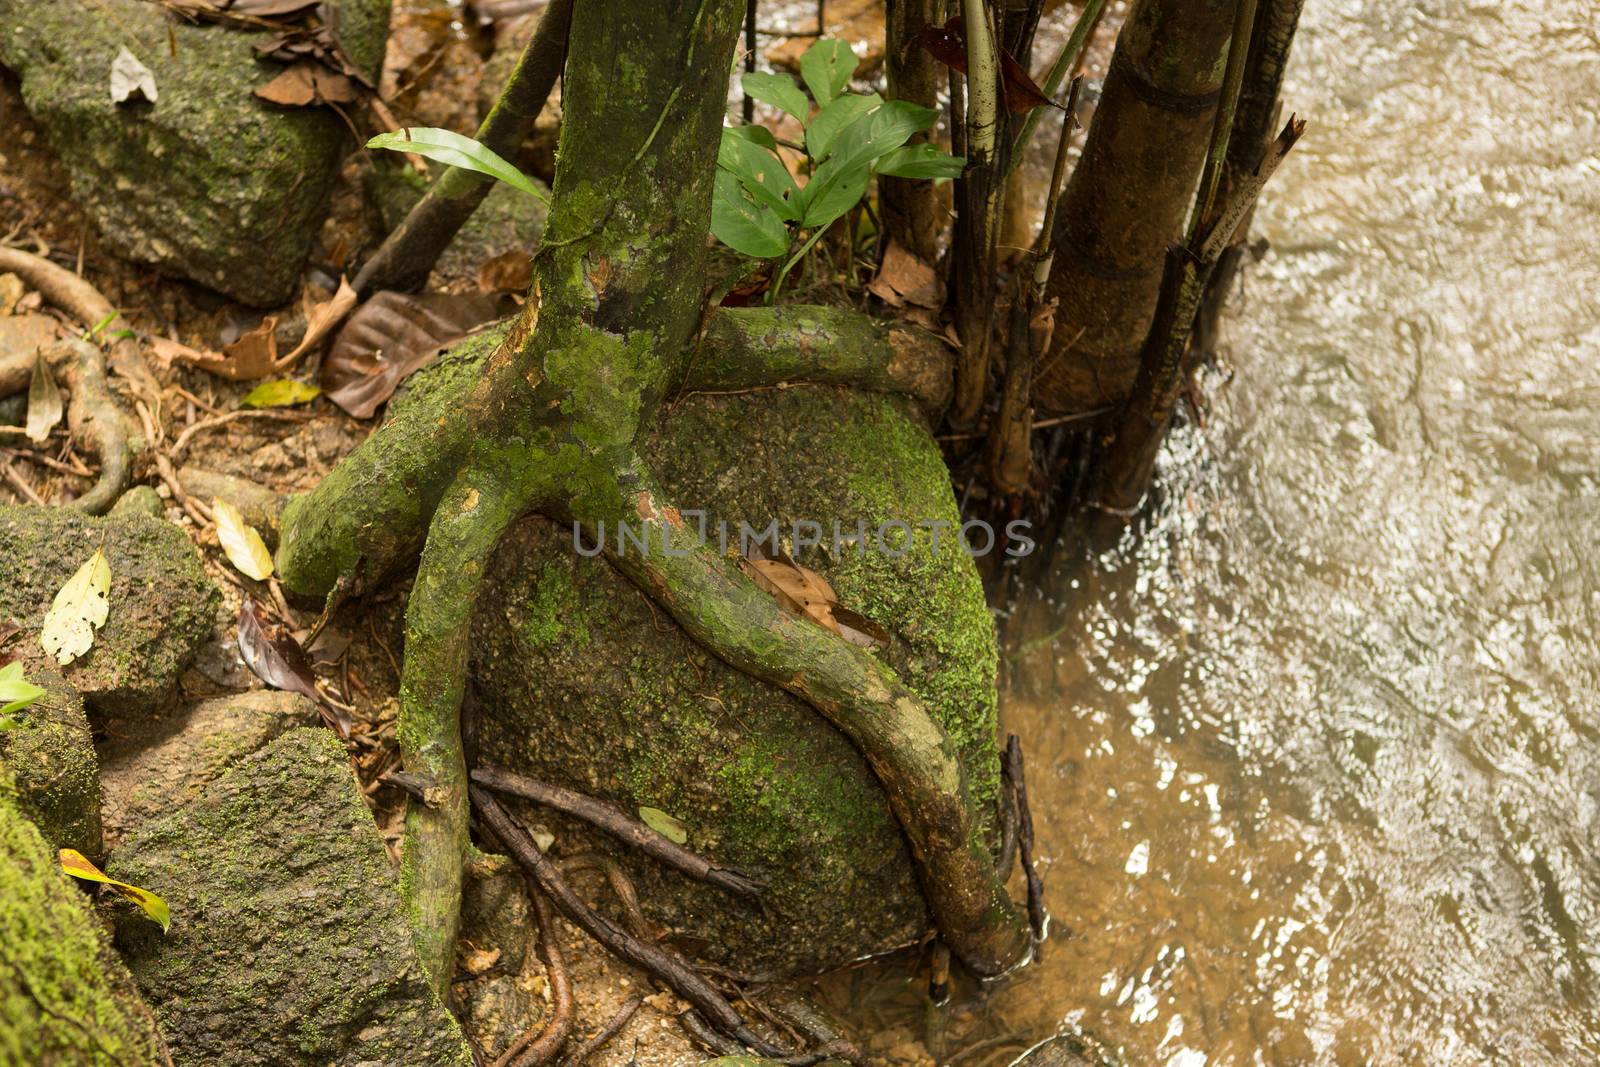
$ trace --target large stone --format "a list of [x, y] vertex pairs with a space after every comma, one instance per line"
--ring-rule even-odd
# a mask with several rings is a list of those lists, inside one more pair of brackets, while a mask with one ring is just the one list
[[[770, 882], [765, 909], [681, 878], [587, 829], [541, 812], [565, 849], [592, 847], [617, 852], [634, 875], [647, 910], [676, 929], [689, 945], [749, 969], [813, 970], [907, 943], [925, 931], [928, 920], [899, 826], [860, 752], [820, 715], [780, 690], [737, 673], [697, 645], [605, 562], [577, 555], [570, 530], [533, 518], [511, 530], [491, 566], [474, 628], [473, 672], [483, 696], [477, 729], [479, 758], [611, 800], [629, 811], [648, 804], [686, 822], [691, 847]], [[807, 551], [800, 561], [826, 575], [843, 603], [890, 629], [896, 638], [883, 657], [925, 701], [959, 746], [974, 799], [987, 819], [997, 794], [994, 635], [978, 575], [947, 528], [936, 554], [925, 521], [957, 522], [957, 511], [941, 454], [911, 406], [899, 399], [816, 386], [730, 396], [699, 396], [682, 401], [647, 446], [651, 462], [677, 507], [706, 510], [713, 532], [718, 522], [818, 521], [831, 542], [834, 519], [848, 531], [899, 518], [915, 531], [905, 554]]]
[[340, 742], [327, 730], [296, 728], [236, 763], [187, 805], [130, 833], [108, 862], [108, 873], [163, 894], [171, 909], [174, 923], [168, 936], [131, 916], [119, 925], [118, 941], [180, 1064], [227, 1064], [231, 1066], [416, 1064], [470, 1066], [473, 1057], [457, 1025], [429, 988], [416, 959], [392, 868]]
[[158, 1063], [158, 1036], [125, 968], [91, 910], [84, 892], [60, 869], [55, 848], [19, 810], [14, 785], [0, 769], [0, 1063], [110, 1067], [141, 1067]]
[[18, 806], [53, 847], [73, 849], [95, 860], [102, 853], [101, 787], [96, 754], [80, 694], [53, 672], [42, 672], [28, 679], [45, 690], [45, 695], [16, 716], [20, 724], [14, 729], [0, 732], [0, 775], [9, 771], [15, 782]]
[[125, 833], [154, 821], [188, 803], [238, 759], [257, 751], [292, 727], [318, 725], [319, 713], [313, 702], [298, 694], [272, 690], [256, 690], [201, 701], [174, 716], [126, 723], [116, 738], [105, 745], [100, 779], [104, 793], [103, 821], [108, 847], [114, 848]]
[[[7, 647], [19, 652], [29, 674], [56, 668], [94, 710], [142, 714], [159, 711], [173, 698], [179, 674], [211, 630], [221, 595], [205, 572], [195, 547], [178, 526], [134, 512], [94, 519], [67, 509], [0, 506], [0, 619], [15, 619], [25, 630]], [[112, 577], [108, 618], [89, 652], [60, 669], [39, 644], [39, 630], [58, 590], [99, 547], [106, 554]]]
[[[275, 306], [294, 296], [300, 271], [320, 222], [350, 131], [331, 107], [278, 108], [251, 95], [286, 68], [257, 58], [251, 47], [276, 33], [186, 20], [144, 0], [0, 0], [0, 61], [19, 75], [25, 104], [70, 172], [73, 192], [111, 249], [174, 275], [192, 279], [250, 305]], [[372, 75], [382, 60], [390, 0], [340, 0], [337, 7], [340, 39], [353, 62]], [[112, 103], [108, 83], [113, 60], [125, 46], [154, 74], [158, 100]]]

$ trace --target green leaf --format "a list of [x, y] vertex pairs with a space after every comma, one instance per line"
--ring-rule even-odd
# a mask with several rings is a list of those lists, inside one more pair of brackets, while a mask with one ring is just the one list
[[778, 144], [774, 135], [766, 127], [759, 124], [747, 124], [742, 126], [725, 127], [723, 131], [723, 137], [733, 136], [745, 139], [768, 149], [776, 153], [778, 149]]
[[916, 179], [952, 179], [960, 176], [965, 166], [965, 158], [952, 156], [939, 146], [929, 143], [920, 143], [900, 147], [879, 158], [873, 168], [876, 174]]
[[810, 107], [805, 94], [790, 76], [763, 72], [748, 72], [743, 75], [742, 86], [745, 93], [755, 100], [778, 108], [794, 117], [804, 126], [808, 119]]
[[867, 95], [857, 94], [845, 94], [832, 101], [812, 120], [805, 132], [807, 152], [814, 161], [820, 163], [828, 157], [840, 132], [862, 115], [883, 103], [882, 99], [877, 93]]
[[801, 194], [786, 166], [774, 153], [749, 140], [733, 134], [725, 127], [719, 148], [718, 165], [734, 174], [757, 201], [773, 209], [783, 218], [798, 221], [803, 213], [800, 207]]
[[456, 167], [483, 174], [512, 186], [546, 203], [550, 202], [546, 194], [516, 167], [476, 140], [442, 128], [410, 127], [375, 136], [366, 143], [366, 147], [413, 153]]
[[846, 42], [834, 39], [821, 39], [816, 42], [801, 56], [800, 65], [802, 77], [819, 106], [825, 106], [841, 93], [849, 83], [858, 65], [858, 58]]
[[21, 662], [13, 662], [0, 669], [0, 716], [6, 716], [27, 707], [45, 695], [45, 690], [26, 681], [23, 677]]
[[643, 806], [639, 808], [640, 818], [653, 830], [679, 845], [686, 844], [688, 837], [687, 826], [680, 820], [668, 813], [653, 807]]
[[826, 225], [846, 212], [864, 194], [870, 175], [870, 166], [874, 160], [900, 147], [912, 135], [928, 128], [937, 116], [936, 110], [893, 99], [860, 116], [846, 126], [835, 139], [829, 158], [816, 171], [805, 189], [806, 209], [803, 224], [807, 228]]
[[312, 384], [291, 380], [275, 380], [262, 383], [253, 388], [241, 401], [242, 406], [249, 408], [268, 408], [288, 406], [309, 401], [322, 394], [320, 387]]
[[712, 233], [723, 243], [743, 254], [757, 258], [774, 258], [782, 255], [788, 250], [789, 234], [782, 218], [772, 209], [763, 204], [754, 202], [746, 195], [738, 178], [728, 171], [719, 167], [716, 174], [712, 210]]
[[102, 552], [98, 548], [91, 558], [83, 564], [58, 592], [44, 620], [39, 641], [45, 652], [56, 657], [59, 664], [66, 665], [90, 650], [93, 644], [94, 631], [104, 625], [109, 613], [108, 599], [111, 577], [109, 566]]
[[168, 906], [161, 896], [136, 886], [108, 877], [77, 851], [70, 849], [59, 849], [59, 861], [63, 871], [73, 877], [106, 884], [135, 901], [148, 916], [160, 924], [165, 934], [170, 926], [170, 915]]

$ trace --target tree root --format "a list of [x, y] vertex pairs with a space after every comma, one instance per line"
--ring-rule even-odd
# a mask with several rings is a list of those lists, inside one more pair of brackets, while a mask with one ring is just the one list
[[642, 1005], [644, 1000], [643, 994], [636, 992], [628, 997], [613, 1015], [594, 1036], [588, 1039], [562, 1062], [569, 1067], [581, 1067], [592, 1056], [618, 1035], [629, 1023]]
[[57, 366], [68, 383], [71, 395], [68, 411], [68, 424], [75, 438], [86, 441], [100, 462], [100, 472], [94, 486], [70, 502], [68, 506], [91, 515], [101, 515], [108, 511], [131, 483], [132, 472], [131, 451], [126, 417], [114, 399], [107, 378], [105, 357], [99, 349], [84, 341], [75, 339], [59, 343], [45, 352], [45, 358]]
[[562, 787], [541, 782], [497, 768], [479, 767], [470, 772], [472, 781], [491, 789], [532, 800], [586, 821], [608, 832], [620, 840], [688, 876], [745, 897], [758, 898], [765, 887], [761, 882], [735, 870], [718, 866], [664, 836], [609, 804]]
[[570, 1036], [574, 1021], [574, 1000], [571, 983], [565, 964], [549, 900], [537, 887], [530, 883], [529, 891], [539, 926], [539, 950], [545, 965], [552, 996], [552, 1011], [548, 1024], [536, 1034], [530, 1033], [512, 1045], [494, 1062], [493, 1067], [537, 1067], [554, 1059]]

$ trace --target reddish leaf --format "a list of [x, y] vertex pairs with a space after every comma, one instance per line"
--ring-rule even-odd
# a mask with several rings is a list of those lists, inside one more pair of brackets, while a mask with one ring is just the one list
[[271, 81], [253, 91], [253, 95], [268, 102], [289, 107], [352, 103], [357, 99], [358, 91], [353, 81], [344, 75], [330, 70], [321, 63], [310, 59], [300, 59]]
[[495, 315], [498, 301], [484, 295], [408, 294], [383, 290], [354, 313], [338, 335], [325, 360], [321, 380], [326, 397], [356, 418], [370, 418], [406, 377], [431, 362], [443, 350]]
[[342, 738], [348, 738], [352, 721], [342, 710], [329, 704], [318, 691], [309, 659], [298, 642], [280, 627], [268, 623], [253, 599], [245, 597], [238, 619], [238, 646], [245, 662], [255, 674], [272, 687], [304, 695], [318, 705], [324, 719]]
[[[1060, 107], [1047, 97], [1021, 64], [1008, 51], [999, 49], [1002, 72], [1002, 92], [1007, 110], [1018, 113], [1024, 113], [1040, 106]], [[963, 74], [967, 72], [966, 48], [964, 38], [964, 19], [958, 15], [948, 20], [943, 27], [928, 26], [913, 38], [913, 43], [919, 44], [939, 62]]]
[[532, 282], [532, 261], [529, 253], [519, 250], [512, 250], [485, 261], [477, 271], [476, 280], [479, 291], [483, 293], [511, 292], [519, 294], [526, 293]]

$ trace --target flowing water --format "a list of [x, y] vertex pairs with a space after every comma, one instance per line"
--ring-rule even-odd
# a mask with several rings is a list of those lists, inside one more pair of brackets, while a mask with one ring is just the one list
[[1058, 689], [1045, 701], [1010, 700], [1006, 725], [1028, 741], [1031, 791], [1051, 912], [1071, 932], [1048, 943], [1043, 965], [994, 997], [983, 1032], [1042, 1037], [1063, 1024], [1091, 1030], [1133, 1064], [1571, 1064], [1600, 1062], [1600, 119], [1600, 7], [1585, 0], [1308, 0], [1284, 100], [1312, 125], [1267, 192], [1256, 230], [1273, 246], [1235, 295], [1223, 342], [1233, 381], [1212, 383], [1209, 428], [1177, 435], [1163, 471], [1168, 496], [1144, 542], [1075, 582], [1076, 611], [1055, 644]]

